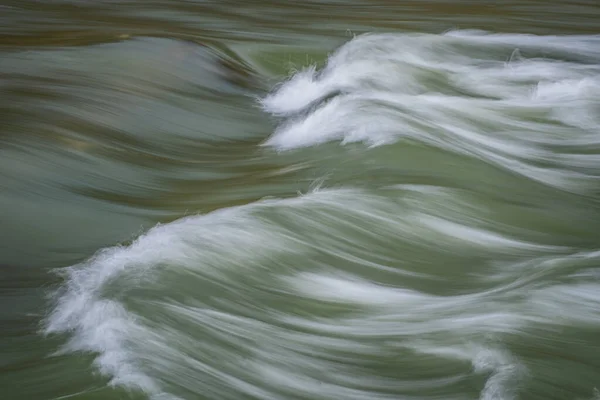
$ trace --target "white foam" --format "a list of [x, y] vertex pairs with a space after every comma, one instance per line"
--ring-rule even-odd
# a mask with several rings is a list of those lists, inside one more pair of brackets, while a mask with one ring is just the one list
[[[131, 313], [120, 303], [105, 297], [103, 292], [112, 281], [129, 277], [139, 277], [127, 282], [131, 289], [149, 279], [163, 263], [174, 263], [184, 268], [199, 269], [207, 275], [220, 276], [226, 264], [215, 265], [214, 258], [226, 247], [229, 264], [238, 267], [251, 256], [255, 258], [283, 249], [293, 252], [293, 244], [289, 243], [274, 230], [266, 230], [259, 219], [251, 217], [248, 213], [254, 207], [238, 207], [216, 211], [208, 215], [188, 217], [170, 224], [157, 226], [127, 247], [117, 247], [101, 251], [89, 260], [66, 270], [67, 281], [64, 290], [60, 292], [56, 305], [46, 322], [45, 333], [70, 333], [71, 337], [63, 351], [81, 351], [97, 353], [96, 364], [100, 372], [112, 378], [111, 383], [131, 388], [138, 388], [157, 398], [164, 395], [159, 383], [138, 365], [140, 357], [131, 346], [134, 342], [151, 341], [154, 334], [135, 314]], [[300, 203], [311, 197], [295, 200]]]
[[[362, 142], [372, 146], [383, 145], [406, 139], [477, 157], [546, 184], [572, 190], [596, 184], [598, 176], [582, 173], [580, 169], [597, 167], [597, 157], [584, 151], [586, 145], [599, 142], [598, 98], [600, 85], [600, 54], [596, 47], [600, 41], [599, 37], [541, 37], [522, 35], [493, 35], [480, 32], [454, 32], [443, 36], [406, 34], [358, 36], [333, 53], [320, 74], [312, 67], [298, 73], [263, 100], [264, 109], [272, 114], [285, 117], [275, 132], [264, 144], [282, 150], [289, 150], [336, 141], [343, 143]], [[576, 159], [570, 154], [561, 154], [558, 146], [582, 148]], [[541, 54], [556, 54], [556, 59], [528, 58], [519, 54]], [[556, 167], [540, 167], [536, 164], [552, 162]], [[573, 61], [564, 61], [560, 57], [572, 57]], [[504, 51], [507, 58], [498, 57]]]
[[332, 276], [310, 273], [305, 273], [286, 280], [293, 288], [309, 298], [326, 301], [341, 302], [364, 305], [380, 305], [401, 304], [405, 305], [414, 303], [420, 299], [418, 295], [409, 291], [391, 287], [387, 287], [353, 277], [341, 276]]
[[278, 90], [261, 100], [262, 105], [264, 110], [275, 115], [286, 115], [301, 111], [312, 103], [316, 101], [322, 96], [326, 95], [328, 90], [325, 84], [316, 81], [315, 77], [316, 71], [315, 67], [309, 67], [293, 75], [288, 81], [281, 85]]
[[[520, 280], [523, 267], [492, 269], [482, 283], [501, 282], [487, 290], [459, 295], [437, 295], [402, 286], [404, 276], [431, 279], [427, 274], [396, 272], [403, 278], [392, 283], [367, 277], [369, 272], [385, 271], [390, 277], [398, 267], [386, 266], [375, 245], [453, 252], [477, 249], [494, 254], [537, 254], [542, 271], [555, 254], [569, 249], [528, 243], [468, 225], [478, 216], [456, 213], [452, 221], [428, 213], [429, 207], [418, 202], [409, 207], [400, 200], [353, 189], [321, 190], [287, 200], [272, 199], [187, 218], [152, 229], [129, 246], [104, 250], [88, 261], [68, 270], [66, 286], [47, 322], [46, 333], [68, 333], [70, 338], [63, 351], [97, 353], [95, 364], [100, 372], [112, 378], [111, 384], [142, 390], [155, 399], [169, 399], [169, 385], [218, 395], [225, 389], [264, 399], [277, 398], [283, 393], [301, 392], [307, 396], [315, 396], [320, 387], [332, 399], [373, 397], [382, 387], [394, 391], [442, 386], [469, 375], [467, 370], [452, 376], [437, 376], [423, 382], [397, 381], [363, 374], [353, 363], [367, 356], [383, 356], [391, 349], [412, 349], [421, 353], [472, 361], [477, 373], [490, 374], [480, 399], [510, 399], [515, 382], [522, 372], [515, 357], [484, 342], [489, 335], [523, 335], [531, 325], [560, 326], [571, 323], [598, 326], [600, 302], [595, 283], [558, 284], [545, 287], [528, 286], [531, 280]], [[162, 285], [157, 278], [163, 269], [185, 287], [191, 297], [175, 300], [178, 293], [170, 286], [147, 297], [136, 297], [136, 303], [152, 309], [148, 314], [129, 310], [127, 291]], [[453, 190], [426, 190], [410, 185], [412, 195], [459, 203]], [[554, 258], [559, 261], [574, 256], [585, 266], [593, 264], [599, 252], [586, 252]], [[308, 305], [303, 316], [278, 308], [281, 300]], [[319, 311], [332, 305], [348, 308], [352, 313], [324, 316]], [[322, 266], [315, 254], [335, 257], [338, 263]], [[363, 271], [345, 271], [345, 263], [360, 264]], [[571, 279], [590, 279], [585, 275], [574, 275]], [[291, 254], [298, 264], [285, 261]], [[194, 336], [192, 326], [201, 331]]]
[[457, 223], [432, 216], [425, 215], [418, 217], [419, 221], [432, 229], [455, 239], [476, 245], [500, 249], [502, 248], [514, 250], [519, 249], [537, 251], [551, 251], [557, 249], [555, 246], [546, 246], [529, 243], [508, 238], [493, 232], [480, 229]]
[[488, 372], [492, 374], [487, 380], [483, 389], [480, 395], [480, 400], [508, 400], [517, 398], [518, 388], [517, 384], [522, 379], [525, 372], [524, 368], [511, 354], [506, 351], [484, 348], [476, 354], [473, 360], [473, 364], [475, 372]]
[[[174, 369], [182, 355], [164, 343], [156, 329], [148, 326], [146, 319], [128, 310], [123, 302], [106, 292], [116, 282], [131, 291], [152, 283], [156, 274], [166, 265], [175, 266], [195, 280], [199, 276], [210, 282], [232, 284], [229, 277], [234, 272], [243, 276], [261, 268], [261, 262], [269, 259], [280, 253], [292, 254], [310, 249], [311, 245], [304, 243], [291, 232], [281, 229], [259, 216], [266, 209], [273, 211], [282, 208], [303, 221], [301, 212], [304, 207], [313, 210], [323, 207], [322, 216], [344, 204], [353, 204], [358, 213], [377, 207], [375, 203], [383, 201], [357, 190], [340, 189], [336, 190], [318, 190], [302, 196], [285, 200], [266, 200], [242, 206], [219, 210], [206, 215], [187, 217], [172, 223], [155, 227], [128, 246], [119, 246], [103, 250], [85, 262], [65, 270], [66, 284], [58, 294], [56, 306], [46, 320], [45, 333], [68, 333], [70, 338], [62, 351], [69, 352], [91, 352], [97, 354], [95, 364], [101, 373], [111, 377], [111, 384], [142, 390], [157, 399], [168, 398], [160, 379], [153, 375], [153, 368]], [[152, 351], [164, 350], [160, 360], [152, 360], [149, 368], [138, 348], [139, 343], [146, 343]], [[189, 363], [198, 363], [190, 358]]]

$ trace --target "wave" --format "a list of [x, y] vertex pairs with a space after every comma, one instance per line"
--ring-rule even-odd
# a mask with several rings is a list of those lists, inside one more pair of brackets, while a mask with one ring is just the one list
[[[497, 339], [506, 335], [527, 336], [530, 328], [542, 325], [550, 332], [570, 323], [596, 325], [600, 318], [600, 297], [595, 284], [585, 283], [589, 262], [598, 263], [599, 254], [578, 255], [569, 249], [502, 238], [498, 233], [470, 230], [427, 215], [425, 211], [409, 210], [403, 196], [387, 197], [350, 189], [320, 190], [298, 198], [265, 201], [191, 217], [154, 228], [130, 245], [102, 250], [90, 260], [66, 270], [67, 283], [47, 321], [46, 333], [68, 333], [70, 338], [63, 351], [97, 353], [95, 365], [117, 385], [144, 392], [157, 399], [189, 397], [186, 393], [202, 393], [205, 398], [303, 398], [316, 396], [333, 399], [406, 398], [429, 398], [438, 390], [468, 382], [474, 376], [487, 376], [481, 392], [481, 399], [510, 399], [527, 369]], [[460, 248], [482, 258], [476, 271], [439, 271], [424, 254], [445, 254], [449, 265], [461, 261]], [[380, 367], [400, 368], [413, 363], [421, 368], [432, 368], [429, 379], [414, 381], [408, 373], [380, 374]], [[568, 266], [572, 283], [540, 285], [540, 274], [555, 274]], [[445, 275], [450, 273], [463, 286], [462, 293], [448, 294]], [[485, 254], [504, 259], [511, 267], [486, 263]], [[423, 291], [422, 283], [442, 285], [439, 293]], [[525, 262], [551, 266], [539, 270], [521, 265]], [[405, 254], [401, 260], [391, 259], [390, 248]], [[572, 272], [573, 262], [582, 264], [577, 275]], [[446, 360], [444, 368], [436, 365], [439, 358]]]
[[374, 146], [404, 141], [415, 142], [476, 158], [542, 183], [571, 191], [587, 191], [597, 185], [599, 173], [600, 81], [600, 36], [546, 36], [495, 34], [473, 31], [458, 31], [440, 35], [412, 34], [363, 35], [355, 38], [333, 53], [322, 71], [311, 66], [297, 73], [262, 100], [263, 110], [281, 119], [280, 127], [264, 144], [282, 150], [290, 150], [335, 141], [344, 143], [361, 142]]

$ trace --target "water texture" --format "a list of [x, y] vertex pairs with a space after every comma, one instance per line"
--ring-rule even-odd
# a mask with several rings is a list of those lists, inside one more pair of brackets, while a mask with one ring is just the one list
[[485, 400], [552, 399], [595, 400], [600, 398], [600, 91], [600, 7], [594, 2], [517, 1], [500, 3], [425, 1], [355, 1], [259, 2], [9, 1], [0, 6], [0, 382], [4, 399], [299, 400], [478, 399]]

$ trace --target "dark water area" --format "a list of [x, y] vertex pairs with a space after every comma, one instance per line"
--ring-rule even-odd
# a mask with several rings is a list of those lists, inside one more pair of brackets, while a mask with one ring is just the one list
[[594, 1], [334, 1], [47, 1], [5, 1], [0, 4], [0, 387], [3, 399], [370, 399], [600, 399], [600, 6]]

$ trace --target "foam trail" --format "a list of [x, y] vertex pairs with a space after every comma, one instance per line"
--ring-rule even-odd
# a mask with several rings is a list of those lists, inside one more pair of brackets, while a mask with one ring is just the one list
[[[489, 290], [451, 296], [431, 294], [405, 286], [408, 278], [434, 282], [438, 278], [421, 270], [418, 275], [391, 265], [384, 252], [404, 247], [407, 263], [415, 247], [448, 254], [468, 250], [470, 254], [554, 257], [570, 249], [513, 239], [451, 223], [431, 214], [427, 205], [415, 209], [415, 204], [401, 198], [375, 195], [359, 189], [320, 190], [297, 198], [264, 201], [187, 218], [152, 229], [129, 246], [103, 250], [87, 262], [66, 270], [67, 283], [47, 321], [46, 333], [67, 333], [71, 336], [63, 351], [95, 353], [97, 370], [111, 378], [111, 384], [147, 393], [153, 399], [186, 398], [187, 391], [206, 393], [209, 398], [232, 398], [247, 396], [264, 399], [324, 396], [329, 399], [408, 398], [430, 398], [428, 394], [469, 379], [473, 373], [486, 377], [480, 399], [512, 398], [514, 383], [522, 377], [520, 362], [509, 352], [487, 342], [486, 335], [513, 335], [543, 321], [550, 326], [558, 322], [552, 310], [560, 309], [576, 323], [599, 320], [596, 306], [580, 309], [582, 302], [600, 302], [594, 286], [565, 286], [560, 290], [535, 289], [525, 281], [514, 285], [506, 267], [483, 279], [497, 284]], [[427, 353], [451, 360], [451, 370], [440, 370], [423, 381], [412, 381], [409, 376], [386, 378], [359, 361], [366, 357], [380, 357], [390, 351], [405, 355], [396, 362], [428, 362]], [[452, 200], [451, 191], [420, 191], [419, 194]], [[331, 264], [326, 267], [318, 260], [326, 254]], [[172, 282], [178, 282], [178, 292], [171, 292]], [[384, 274], [373, 281], [371, 273]], [[475, 369], [464, 367], [467, 360]]]
[[585, 149], [600, 146], [600, 117], [598, 99], [600, 95], [600, 36], [547, 37], [489, 34], [482, 32], [451, 32], [445, 35], [419, 35], [415, 34], [363, 35], [352, 40], [332, 54], [323, 70], [316, 73], [313, 67], [298, 72], [261, 102], [267, 112], [283, 118], [279, 127], [265, 144], [283, 151], [337, 141], [344, 143], [363, 142], [373, 146], [390, 144], [400, 140], [417, 142], [476, 158], [545, 184], [571, 191], [589, 190], [597, 184], [600, 173], [597, 154], [591, 154]]

